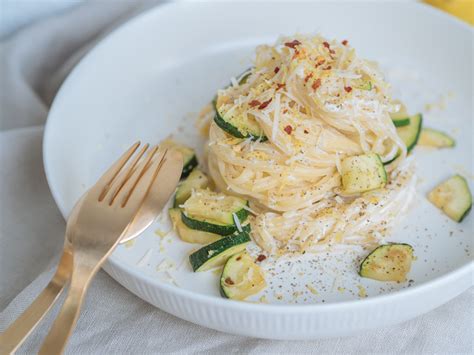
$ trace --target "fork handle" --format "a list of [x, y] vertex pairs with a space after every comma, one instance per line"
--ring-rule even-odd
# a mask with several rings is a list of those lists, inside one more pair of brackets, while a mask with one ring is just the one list
[[48, 334], [41, 347], [38, 354], [43, 355], [62, 354], [69, 338], [79, 317], [81, 307], [90, 282], [99, 269], [102, 262], [97, 265], [89, 265], [79, 262], [77, 265], [75, 260], [69, 289], [68, 294], [64, 303]]
[[52, 307], [64, 289], [70, 277], [70, 273], [72, 266], [72, 257], [69, 251], [64, 250], [56, 271], [52, 279], [39, 295], [27, 309], [0, 335], [0, 354], [13, 354], [18, 348], [26, 339]]

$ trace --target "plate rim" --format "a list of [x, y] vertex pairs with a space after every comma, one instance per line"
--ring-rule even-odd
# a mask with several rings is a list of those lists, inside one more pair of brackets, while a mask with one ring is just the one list
[[[164, 292], [188, 299], [192, 299], [215, 306], [227, 306], [236, 310], [258, 311], [268, 313], [288, 313], [314, 311], [329, 311], [335, 308], [359, 308], [389, 302], [393, 299], [413, 296], [427, 292], [452, 280], [465, 277], [474, 270], [474, 259], [440, 276], [421, 284], [398, 290], [393, 292], [360, 299], [328, 303], [300, 304], [273, 304], [242, 302], [199, 293], [175, 286], [138, 271], [121, 262], [113, 254], [106, 260], [108, 264], [133, 278], [141, 281]], [[177, 1], [157, 5], [133, 17], [113, 30], [95, 44], [93, 48], [76, 64], [61, 85], [50, 107], [44, 129], [42, 148], [42, 154], [44, 171], [51, 194], [63, 217], [67, 220], [66, 208], [58, 190], [54, 185], [50, 163], [52, 159], [48, 159], [49, 145], [53, 145], [54, 139], [52, 134], [54, 123], [53, 118], [55, 109], [58, 104], [67, 93], [67, 89], [74, 81], [75, 73], [84, 66], [90, 56], [101, 47], [132, 25], [167, 9], [185, 6], [196, 6], [196, 3]], [[470, 32], [471, 37], [474, 33], [474, 28], [463, 21], [432, 6], [417, 2], [404, 2], [399, 5], [422, 9], [435, 15], [452, 24]], [[472, 286], [473, 283], [466, 285], [465, 290]]]

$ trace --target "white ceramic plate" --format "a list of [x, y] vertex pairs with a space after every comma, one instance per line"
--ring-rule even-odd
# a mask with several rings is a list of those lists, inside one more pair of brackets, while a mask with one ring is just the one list
[[[236, 302], [220, 298], [218, 294], [218, 275], [214, 272], [193, 274], [187, 262], [188, 251], [197, 247], [179, 241], [172, 232], [162, 239], [154, 231], [169, 231], [166, 214], [134, 243], [118, 246], [105, 268], [116, 280], [143, 299], [179, 317], [204, 326], [232, 333], [276, 339], [304, 339], [343, 335], [404, 321], [439, 306], [468, 288], [472, 283], [472, 214], [460, 224], [454, 223], [426, 201], [424, 194], [449, 174], [460, 172], [472, 181], [472, 32], [468, 26], [431, 8], [411, 3], [280, 3], [208, 3], [176, 3], [158, 7], [123, 26], [108, 37], [83, 59], [64, 84], [55, 101], [47, 123], [44, 144], [44, 159], [48, 180], [55, 199], [65, 217], [77, 199], [115, 157], [137, 139], [154, 143], [174, 132], [186, 142], [199, 146], [194, 120], [198, 112], [229, 79], [249, 66], [255, 45], [274, 42], [280, 34], [320, 32], [329, 38], [348, 39], [362, 56], [379, 61], [394, 86], [394, 94], [406, 102], [412, 112], [423, 111], [426, 125], [443, 129], [453, 135], [458, 142], [455, 149], [436, 151], [417, 149], [414, 154], [421, 179], [417, 201], [407, 217], [402, 220], [389, 240], [407, 242], [413, 245], [418, 257], [409, 276], [411, 281], [403, 284], [382, 283], [357, 277], [357, 265], [363, 255], [356, 253], [334, 253], [282, 261], [275, 268], [266, 263], [269, 287], [250, 302]], [[429, 112], [424, 106], [432, 102]]]

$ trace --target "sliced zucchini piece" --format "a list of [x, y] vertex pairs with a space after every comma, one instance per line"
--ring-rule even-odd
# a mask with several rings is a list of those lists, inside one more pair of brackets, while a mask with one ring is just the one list
[[428, 194], [428, 200], [445, 213], [450, 218], [457, 222], [461, 222], [468, 214], [472, 206], [472, 196], [466, 179], [460, 175], [454, 175], [437, 186]]
[[392, 121], [396, 128], [397, 127], [402, 127], [406, 126], [410, 124], [410, 119], [409, 117], [395, 118], [392, 117]]
[[247, 232], [243, 232], [236, 235], [224, 237], [208, 245], [207, 245], [192, 253], [189, 257], [190, 262], [194, 272], [205, 271], [225, 264], [229, 257], [244, 250], [250, 241], [250, 238]]
[[181, 215], [181, 210], [177, 208], [173, 208], [169, 210], [169, 214], [175, 230], [176, 230], [181, 240], [190, 243], [202, 244], [206, 244], [211, 243], [222, 238], [220, 235], [192, 229], [188, 227], [182, 222]]
[[198, 161], [194, 150], [191, 148], [182, 144], [178, 143], [171, 139], [165, 139], [160, 146], [174, 149], [178, 151], [182, 154], [183, 158], [183, 168], [181, 176], [181, 179], [185, 179], [198, 164]]
[[394, 244], [381, 245], [371, 252], [361, 263], [359, 272], [360, 276], [380, 281], [391, 281], [402, 282], [406, 280], [406, 276], [410, 270], [413, 257], [413, 248], [409, 244], [399, 243], [392, 243]]
[[397, 132], [400, 137], [405, 144], [407, 148], [407, 152], [410, 152], [414, 148], [418, 141], [420, 134], [422, 126], [422, 114], [417, 114], [410, 117], [410, 121], [408, 125], [401, 127], [397, 127]]
[[251, 72], [249, 72], [247, 73], [242, 76], [241, 77], [239, 81], [238, 80], [239, 85], [242, 85], [246, 83], [251, 74]]
[[234, 233], [238, 231], [237, 227], [233, 224], [225, 224], [219, 223], [215, 221], [208, 221], [204, 219], [197, 219], [197, 217], [191, 217], [187, 216], [183, 211], [181, 217], [183, 223], [189, 228], [196, 230], [217, 234], [222, 236], [226, 236]]
[[185, 203], [183, 207], [185, 214], [189, 217], [203, 220], [212, 221], [225, 225], [230, 225], [235, 224], [234, 213], [240, 222], [244, 222], [248, 215], [247, 207], [248, 201], [239, 197], [231, 196], [202, 189], [197, 189]]
[[243, 300], [250, 296], [259, 292], [265, 288], [266, 284], [263, 272], [259, 265], [255, 263], [245, 250], [230, 257], [225, 264], [220, 280], [220, 292], [223, 297], [236, 300]]
[[451, 147], [455, 147], [455, 140], [445, 133], [434, 129], [428, 128], [423, 128], [421, 132], [420, 137], [418, 143], [419, 145], [433, 147], [438, 148]]
[[207, 176], [203, 172], [196, 168], [192, 171], [186, 179], [180, 183], [177, 189], [175, 196], [174, 207], [178, 207], [186, 202], [186, 201], [191, 195], [193, 189], [203, 189], [209, 187], [209, 180]]
[[410, 118], [407, 112], [405, 105], [398, 100], [394, 100], [394, 104], [398, 104], [400, 105], [400, 109], [396, 112], [390, 114], [392, 120], [396, 128], [397, 127], [401, 127], [406, 126], [410, 124]]
[[342, 184], [344, 192], [348, 194], [359, 193], [383, 187], [387, 181], [387, 175], [383, 164], [378, 154], [372, 153], [361, 155], [348, 157], [343, 159], [341, 163]]
[[216, 114], [214, 118], [215, 123], [222, 129], [232, 136], [243, 139], [250, 138], [254, 141], [258, 140], [262, 141], [266, 141], [267, 139], [259, 125], [252, 119], [247, 118], [241, 115], [229, 113], [223, 113], [216, 108]]

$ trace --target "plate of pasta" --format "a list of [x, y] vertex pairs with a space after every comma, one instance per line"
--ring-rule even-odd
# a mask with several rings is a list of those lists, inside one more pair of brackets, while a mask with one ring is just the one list
[[176, 3], [159, 6], [128, 22], [99, 43], [70, 74], [54, 102], [47, 123], [44, 142], [45, 171], [54, 197], [64, 217], [112, 158], [137, 139], [157, 143], [183, 154], [183, 172], [175, 193], [152, 227], [138, 238], [118, 245], [104, 269], [133, 293], [156, 306], [179, 317], [207, 327], [236, 334], [275, 339], [305, 339], [345, 335], [405, 321], [443, 304], [472, 285], [472, 137], [472, 54], [463, 48], [473, 41], [470, 27], [429, 7], [413, 3], [299, 3], [237, 3]]

